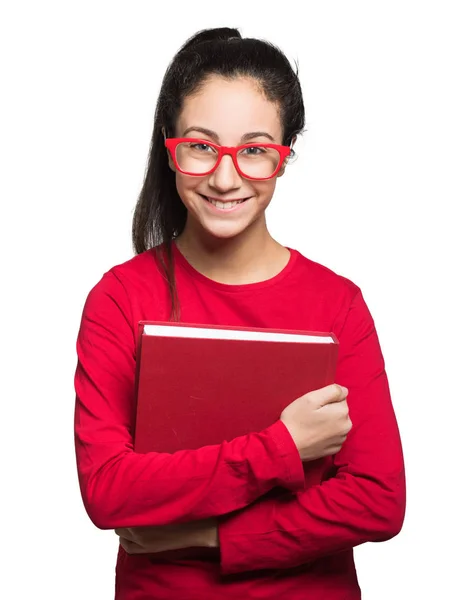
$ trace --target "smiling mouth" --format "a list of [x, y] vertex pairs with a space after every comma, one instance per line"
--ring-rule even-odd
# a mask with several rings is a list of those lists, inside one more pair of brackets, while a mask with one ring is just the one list
[[217, 208], [221, 210], [229, 210], [247, 201], [250, 198], [245, 198], [237, 200], [229, 201], [222, 201], [211, 198], [200, 194], [203, 199], [213, 205]]

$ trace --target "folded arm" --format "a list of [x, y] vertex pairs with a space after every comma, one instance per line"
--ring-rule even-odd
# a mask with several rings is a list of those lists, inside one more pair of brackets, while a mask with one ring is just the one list
[[296, 447], [284, 425], [279, 421], [262, 432], [241, 437], [227, 443], [172, 454], [156, 453], [138, 454], [133, 451], [135, 352], [135, 324], [126, 292], [114, 274], [110, 271], [89, 294], [83, 313], [77, 344], [78, 362], [75, 377], [76, 402], [75, 407], [75, 441], [77, 466], [82, 497], [89, 517], [101, 529], [162, 525], [185, 522], [223, 515], [248, 505], [275, 486], [299, 490], [303, 485], [303, 469]]
[[[396, 535], [402, 527], [405, 509], [405, 483], [403, 457], [398, 428], [392, 405], [384, 362], [373, 320], [359, 291], [351, 305], [339, 336], [340, 344], [336, 381], [349, 389], [348, 402], [353, 426], [341, 450], [334, 458], [335, 476], [303, 491], [290, 492], [280, 497], [259, 499], [252, 505], [219, 519], [219, 537], [223, 574], [257, 569], [294, 567], [326, 555], [346, 550], [367, 541], [383, 541]], [[305, 463], [305, 474], [308, 482], [310, 463]]]

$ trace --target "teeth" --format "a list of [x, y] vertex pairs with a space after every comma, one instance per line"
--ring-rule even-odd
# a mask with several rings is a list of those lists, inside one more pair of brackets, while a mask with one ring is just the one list
[[243, 200], [236, 201], [232, 202], [222, 202], [214, 200], [210, 198], [207, 198], [209, 202], [215, 206], [220, 209], [225, 209], [223, 210], [229, 209], [243, 202]]

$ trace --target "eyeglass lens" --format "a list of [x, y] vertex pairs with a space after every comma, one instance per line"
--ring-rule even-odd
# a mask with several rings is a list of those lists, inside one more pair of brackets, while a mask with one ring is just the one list
[[[277, 149], [262, 147], [258, 145], [248, 148], [244, 148], [237, 153], [237, 161], [240, 169], [245, 176], [257, 178], [264, 178], [272, 176], [275, 172], [280, 162], [280, 155]], [[176, 148], [176, 158], [179, 168], [186, 172], [201, 175], [209, 172], [214, 168], [218, 160], [218, 154], [217, 150], [208, 144], [200, 143], [180, 142]]]

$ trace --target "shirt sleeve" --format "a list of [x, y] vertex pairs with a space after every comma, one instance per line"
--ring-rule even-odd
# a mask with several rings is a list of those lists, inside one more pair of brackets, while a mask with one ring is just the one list
[[162, 525], [219, 516], [244, 507], [277, 485], [290, 489], [301, 489], [304, 481], [303, 467], [296, 448], [284, 425], [279, 421], [261, 432], [243, 436], [231, 441], [194, 450], [179, 451], [174, 454], [156, 453], [136, 454], [133, 449], [133, 430], [135, 414], [135, 324], [131, 315], [131, 304], [124, 285], [112, 270], [89, 293], [83, 312], [77, 343], [78, 359], [75, 376], [75, 444], [77, 468], [82, 497], [87, 513], [95, 525], [102, 529]]
[[405, 511], [405, 476], [401, 441], [391, 399], [384, 361], [373, 320], [360, 290], [351, 303], [339, 339], [340, 344], [336, 382], [349, 388], [348, 402], [352, 428], [341, 450], [334, 458], [335, 475], [320, 484], [276, 497], [258, 499], [253, 505], [221, 518], [219, 524], [219, 535], [222, 573], [229, 574], [258, 569], [294, 567], [351, 548], [367, 541], [383, 541], [396, 535], [402, 527]]

